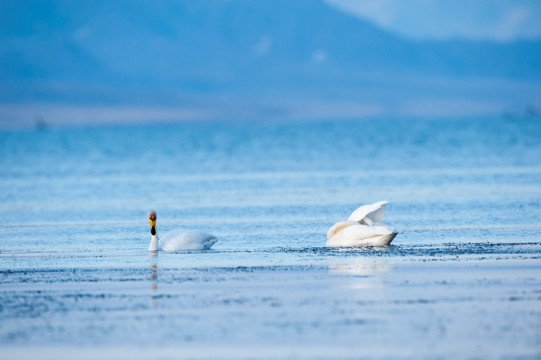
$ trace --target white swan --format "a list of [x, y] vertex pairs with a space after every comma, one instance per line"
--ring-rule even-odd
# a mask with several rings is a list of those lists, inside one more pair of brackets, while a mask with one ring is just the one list
[[351, 246], [376, 246], [389, 245], [398, 233], [391, 228], [383, 225], [379, 225], [383, 219], [385, 207], [389, 201], [380, 201], [375, 203], [361, 206], [354, 211], [350, 216], [347, 221], [342, 221], [335, 224], [328, 230], [326, 246], [332, 247]]
[[152, 238], [148, 250], [153, 251], [163, 250], [166, 251], [191, 250], [206, 250], [211, 248], [212, 246], [218, 239], [213, 235], [194, 230], [187, 231], [175, 230], [168, 232], [162, 239], [158, 238], [156, 230], [156, 212], [152, 210], [148, 213], [148, 218], [150, 225]]

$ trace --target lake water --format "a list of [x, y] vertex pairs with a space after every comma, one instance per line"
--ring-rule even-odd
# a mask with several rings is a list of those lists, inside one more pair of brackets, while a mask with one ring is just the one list
[[[5, 359], [86, 359], [193, 358], [260, 359], [275, 358], [338, 359], [378, 358], [431, 359], [482, 358], [537, 359], [541, 357], [541, 124], [540, 118], [478, 118], [445, 120], [388, 119], [333, 122], [211, 122], [108, 127], [84, 127], [0, 132], [0, 245], [0, 358]], [[389, 199], [384, 222], [400, 231], [390, 247], [331, 249], [325, 247], [327, 229], [335, 222], [346, 219], [358, 205]], [[146, 213], [152, 208], [158, 213], [158, 234], [176, 228], [197, 229], [213, 233], [220, 239], [210, 251], [163, 253], [153, 257], [147, 250], [150, 234]]]

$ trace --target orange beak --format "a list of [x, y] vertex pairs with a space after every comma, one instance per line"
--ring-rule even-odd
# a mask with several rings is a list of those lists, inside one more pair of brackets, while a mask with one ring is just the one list
[[151, 234], [154, 235], [156, 234], [155, 226], [156, 222], [156, 220], [148, 219], [149, 221], [150, 226], [151, 230]]

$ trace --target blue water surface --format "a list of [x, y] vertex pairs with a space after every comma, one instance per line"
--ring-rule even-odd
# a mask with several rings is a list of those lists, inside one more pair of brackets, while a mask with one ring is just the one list
[[[287, 357], [292, 347], [301, 353], [315, 344], [324, 346], [322, 358], [354, 356], [422, 358], [464, 356], [538, 356], [541, 350], [535, 340], [541, 332], [540, 292], [541, 218], [541, 122], [538, 118], [491, 118], [440, 120], [397, 119], [285, 122], [211, 122], [63, 128], [0, 132], [0, 212], [2, 235], [0, 246], [1, 306], [0, 344], [7, 346], [150, 346], [157, 343], [142, 334], [156, 329], [162, 346], [191, 345], [195, 355], [210, 341], [201, 334], [210, 333], [217, 344], [232, 346], [248, 339], [255, 348], [247, 357], [258, 357], [261, 349], [285, 347], [274, 357]], [[346, 219], [358, 205], [389, 199], [384, 222], [401, 232], [390, 247], [371, 249], [325, 249], [326, 231], [335, 222]], [[220, 238], [211, 251], [150, 255], [147, 250], [150, 234], [146, 215], [149, 209], [157, 210], [159, 234], [175, 228], [197, 229], [213, 233]], [[399, 335], [401, 352], [389, 345], [386, 333]], [[354, 335], [369, 332], [364, 353]], [[519, 330], [525, 335], [516, 347], [509, 347]], [[414, 310], [406, 316], [400, 311], [409, 303]], [[472, 307], [486, 308], [484, 316], [472, 311]], [[170, 316], [166, 308], [182, 302]], [[239, 333], [230, 332], [229, 325], [245, 329]], [[99, 312], [99, 318], [89, 318], [88, 313]], [[199, 313], [203, 303], [210, 313]], [[342, 353], [333, 353], [338, 342]], [[521, 325], [508, 319], [524, 319]], [[340, 291], [333, 293], [338, 278]], [[298, 297], [293, 289], [304, 289]], [[469, 326], [460, 320], [473, 319]], [[357, 314], [363, 305], [367, 313]], [[265, 290], [254, 290], [263, 283]]]

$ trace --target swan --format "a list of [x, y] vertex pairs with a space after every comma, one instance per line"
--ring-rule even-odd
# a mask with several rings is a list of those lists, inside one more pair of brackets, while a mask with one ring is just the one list
[[326, 246], [330, 247], [353, 246], [376, 246], [389, 245], [398, 233], [388, 226], [380, 225], [384, 215], [384, 210], [389, 201], [380, 201], [375, 203], [361, 206], [352, 213], [346, 221], [342, 221], [335, 224], [328, 230]]
[[191, 250], [206, 250], [211, 248], [212, 246], [218, 239], [213, 235], [194, 230], [185, 231], [179, 230], [173, 230], [164, 235], [163, 239], [158, 238], [156, 230], [156, 221], [157, 217], [155, 211], [151, 210], [148, 214], [148, 218], [151, 230], [151, 241], [148, 250], [153, 251], [163, 250], [166, 251]]

